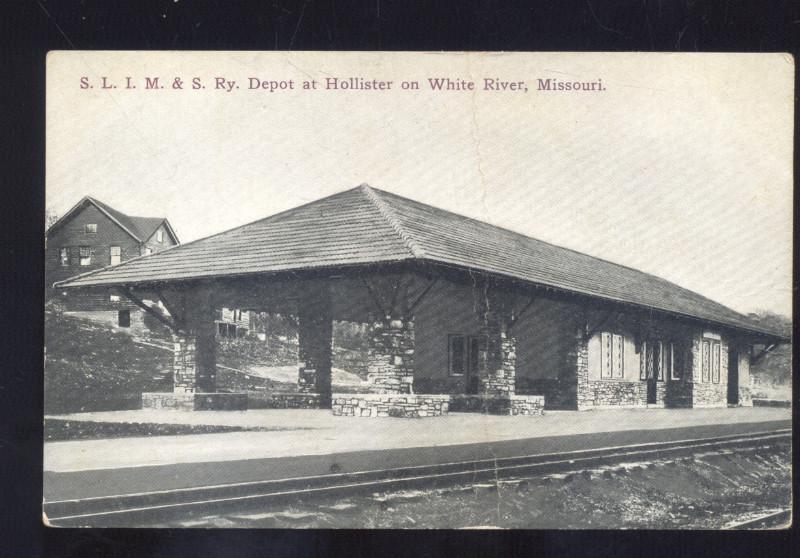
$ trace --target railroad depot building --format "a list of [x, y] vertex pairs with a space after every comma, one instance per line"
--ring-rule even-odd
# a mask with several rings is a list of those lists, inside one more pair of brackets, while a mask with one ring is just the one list
[[[554, 245], [363, 185], [216, 235], [59, 282], [56, 287], [63, 290], [106, 289], [149, 311], [143, 300], [160, 300], [170, 316], [157, 315], [175, 331], [174, 388], [172, 393], [143, 394], [143, 406], [193, 409], [265, 407], [330, 407], [336, 415], [377, 416], [434, 416], [457, 410], [533, 416], [545, 409], [585, 409], [609, 407], [695, 407], [751, 405], [749, 367], [757, 346], [768, 348], [789, 339], [722, 305], [658, 277]], [[298, 323], [298, 380], [296, 394], [221, 393], [216, 389], [215, 312], [222, 307], [295, 315]], [[331, 393], [332, 324], [335, 320], [369, 324], [368, 379], [371, 393]]]

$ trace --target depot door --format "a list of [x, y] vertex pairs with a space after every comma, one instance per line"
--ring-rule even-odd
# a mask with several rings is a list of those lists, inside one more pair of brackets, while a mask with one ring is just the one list
[[477, 336], [469, 336], [467, 339], [467, 350], [466, 383], [466, 394], [477, 394], [479, 387], [479, 371], [480, 361], [481, 337]]
[[658, 341], [650, 341], [645, 344], [645, 379], [647, 384], [646, 399], [646, 404], [657, 404], [657, 382], [662, 374], [661, 365], [661, 343]]

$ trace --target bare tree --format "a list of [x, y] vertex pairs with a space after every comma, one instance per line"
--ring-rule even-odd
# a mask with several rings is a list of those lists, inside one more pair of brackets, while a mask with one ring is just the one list
[[54, 209], [50, 208], [46, 208], [45, 213], [45, 231], [49, 230], [52, 225], [58, 221], [59, 217], [58, 213]]

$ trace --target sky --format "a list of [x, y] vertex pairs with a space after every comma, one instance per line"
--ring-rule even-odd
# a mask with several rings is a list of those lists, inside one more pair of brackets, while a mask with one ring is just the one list
[[[793, 59], [783, 54], [393, 53], [150, 53], [56, 52], [48, 56], [46, 208], [60, 215], [88, 194], [129, 215], [167, 216], [183, 243], [208, 236], [363, 183], [663, 277], [742, 312], [766, 310], [791, 316]], [[393, 81], [387, 90], [330, 90], [323, 87], [328, 77]], [[540, 91], [538, 79], [603, 83], [604, 91]], [[475, 82], [474, 90], [432, 91], [427, 80], [444, 77]], [[294, 90], [250, 89], [251, 77], [260, 82], [293, 80]], [[522, 90], [483, 90], [484, 78], [523, 83]], [[164, 89], [146, 88], [145, 77], [156, 77]], [[317, 80], [317, 89], [302, 90], [302, 81]], [[402, 90], [403, 82], [418, 82], [419, 89]], [[217, 76], [236, 85], [216, 88]], [[193, 76], [206, 88], [190, 89]], [[117, 88], [103, 90], [102, 77]], [[138, 87], [126, 90], [126, 76]]]

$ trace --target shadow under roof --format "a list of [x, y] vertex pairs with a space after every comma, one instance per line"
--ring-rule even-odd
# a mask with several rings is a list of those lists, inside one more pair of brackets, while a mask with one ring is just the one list
[[783, 334], [765, 328], [748, 317], [701, 295], [653, 275], [552, 244], [365, 185], [357, 187], [228, 231], [106, 268], [87, 273], [58, 283], [57, 287], [70, 288], [105, 286], [127, 286], [197, 279], [407, 261], [425, 261], [476, 270], [564, 291], [661, 311], [786, 340]]

